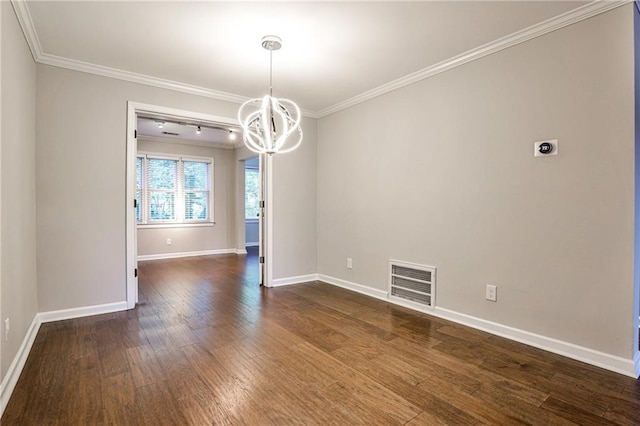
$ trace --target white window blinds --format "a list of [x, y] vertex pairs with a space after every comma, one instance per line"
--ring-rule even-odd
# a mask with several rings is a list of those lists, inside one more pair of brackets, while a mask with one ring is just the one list
[[185, 158], [146, 153], [137, 157], [136, 178], [137, 219], [139, 224], [213, 222], [213, 158]]
[[178, 164], [178, 160], [155, 158], [147, 158], [147, 188], [149, 212], [148, 219], [151, 222], [164, 221], [176, 221], [176, 210]]

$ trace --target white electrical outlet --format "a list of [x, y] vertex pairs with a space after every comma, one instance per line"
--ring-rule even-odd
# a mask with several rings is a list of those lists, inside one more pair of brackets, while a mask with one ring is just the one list
[[8, 318], [6, 319], [5, 320], [5, 341], [7, 341], [8, 340], [8, 336], [10, 328], [10, 319]]
[[496, 302], [497, 300], [497, 286], [493, 285], [487, 285], [486, 288], [486, 300]]
[[171, 238], [167, 238], [166, 243], [167, 245], [171, 245], [172, 244], [172, 240]]
[[346, 265], [348, 269], [352, 269], [353, 267], [353, 265], [352, 258], [348, 257], [346, 263]]

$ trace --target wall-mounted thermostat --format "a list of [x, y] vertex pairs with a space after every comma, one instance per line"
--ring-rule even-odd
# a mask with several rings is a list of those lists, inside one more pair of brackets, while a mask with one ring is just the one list
[[547, 140], [545, 141], [539, 141], [534, 143], [534, 157], [543, 156], [550, 156], [558, 154], [558, 140]]

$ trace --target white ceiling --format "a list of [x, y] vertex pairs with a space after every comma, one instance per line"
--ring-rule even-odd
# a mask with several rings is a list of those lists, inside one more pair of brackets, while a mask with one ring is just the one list
[[533, 1], [311, 2], [252, 2], [122, 1], [110, 2], [88, 1], [13, 1], [36, 61], [202, 94], [239, 102], [246, 98], [262, 97], [268, 90], [269, 53], [260, 46], [260, 39], [267, 34], [275, 34], [283, 38], [283, 48], [274, 53], [274, 96], [292, 99], [310, 116], [322, 116], [376, 94], [430, 75], [576, 21], [603, 7], [578, 1]]
[[140, 137], [169, 139], [182, 142], [196, 145], [209, 146], [232, 149], [240, 145], [242, 141], [242, 131], [238, 128], [213, 123], [195, 122], [183, 122], [173, 121], [163, 118], [143, 117], [138, 115], [137, 122], [137, 132]]

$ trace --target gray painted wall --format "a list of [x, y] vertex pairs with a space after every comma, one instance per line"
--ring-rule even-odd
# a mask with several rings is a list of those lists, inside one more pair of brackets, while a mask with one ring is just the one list
[[245, 236], [246, 244], [257, 245], [259, 242], [259, 221], [254, 220], [250, 221], [245, 221]]
[[[633, 20], [631, 4], [516, 46], [321, 119], [319, 123], [318, 164], [318, 273], [386, 291], [388, 259], [404, 260], [438, 267], [437, 305], [447, 309], [630, 359], [634, 349], [633, 307], [634, 233], [634, 130]], [[559, 138], [559, 156], [533, 158], [533, 141]], [[498, 303], [484, 301], [485, 284], [498, 285]], [[345, 269], [345, 258], [353, 257], [353, 270]]]
[[[197, 156], [214, 158], [214, 216], [216, 224], [212, 227], [138, 228], [137, 235], [138, 255], [156, 255], [226, 249], [235, 249], [235, 229], [233, 225], [235, 210], [235, 196], [233, 183], [236, 163], [234, 150], [227, 149], [203, 147], [181, 143], [150, 140], [138, 137], [138, 151]], [[166, 245], [167, 238], [171, 238], [172, 244]]]
[[[0, 2], [1, 14], [1, 131], [1, 203], [1, 294], [0, 317], [2, 321], [2, 332], [0, 338], [0, 377], [4, 378], [37, 312], [36, 236], [35, 231], [36, 225], [35, 146], [36, 94], [35, 90], [36, 68], [10, 2]], [[10, 329], [8, 342], [4, 338], [4, 322], [5, 318], [10, 318]]]
[[274, 258], [273, 275], [274, 279], [301, 276], [317, 272], [316, 256], [317, 252], [317, 145], [317, 120], [305, 118], [301, 121], [304, 132], [304, 140], [301, 146], [293, 152], [274, 156], [273, 163], [273, 200], [274, 204], [273, 211], [274, 222], [273, 229], [274, 237], [273, 260]]

